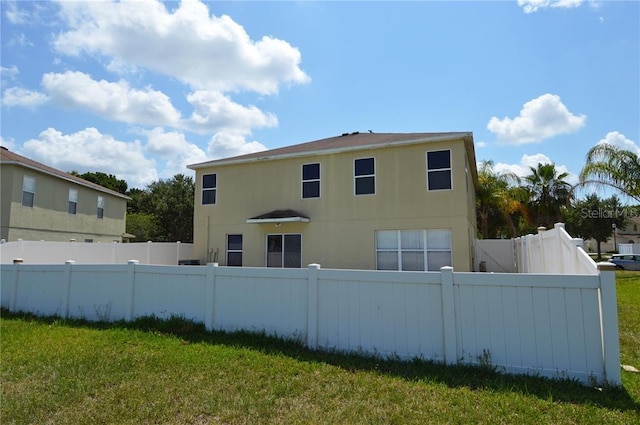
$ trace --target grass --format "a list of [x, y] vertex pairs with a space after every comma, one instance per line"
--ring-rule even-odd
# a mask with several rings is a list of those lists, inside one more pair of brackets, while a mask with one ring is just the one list
[[[449, 367], [422, 361], [406, 362], [381, 360], [376, 357], [312, 351], [295, 342], [249, 333], [209, 333], [200, 325], [176, 318], [165, 321], [145, 317], [131, 323], [98, 323], [2, 312], [0, 366], [1, 389], [0, 423], [5, 424], [152, 424], [283, 424], [434, 423], [601, 424], [640, 423], [640, 374], [622, 371], [623, 388], [589, 388], [574, 382], [497, 374], [489, 367]], [[622, 363], [640, 367], [640, 273], [617, 272]]]

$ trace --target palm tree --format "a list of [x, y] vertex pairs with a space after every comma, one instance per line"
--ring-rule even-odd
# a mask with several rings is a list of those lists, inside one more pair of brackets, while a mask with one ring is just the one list
[[608, 143], [599, 143], [589, 150], [587, 154], [587, 162], [580, 174], [580, 185], [592, 184], [609, 186], [640, 202], [640, 156], [629, 150], [622, 149]]
[[530, 167], [531, 173], [524, 177], [525, 183], [530, 195], [529, 205], [536, 218], [537, 225], [547, 227], [562, 220], [562, 209], [567, 206], [571, 198], [571, 185], [564, 180], [569, 176], [566, 172], [560, 173], [555, 169], [555, 164], [546, 164], [540, 163], [535, 167]]
[[496, 237], [499, 232], [500, 224], [505, 223], [511, 237], [517, 237], [517, 232], [513, 220], [513, 214], [519, 211], [526, 215], [526, 209], [523, 204], [519, 186], [512, 186], [512, 184], [519, 184], [521, 179], [512, 173], [496, 173], [493, 168], [493, 161], [483, 161], [478, 174], [479, 187], [476, 193], [476, 200], [478, 217], [480, 224], [480, 232], [483, 238], [487, 238]]

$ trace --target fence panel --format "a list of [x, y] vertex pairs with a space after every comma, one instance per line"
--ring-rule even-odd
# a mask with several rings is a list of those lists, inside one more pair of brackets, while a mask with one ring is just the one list
[[209, 329], [263, 331], [284, 337], [297, 338], [311, 346], [411, 359], [416, 357], [449, 363], [487, 363], [509, 372], [538, 374], [551, 377], [565, 376], [587, 382], [608, 380], [615, 385], [620, 383], [614, 272], [603, 275], [502, 274], [496, 273], [454, 273], [449, 266], [438, 272], [387, 272], [348, 270], [250, 268], [220, 267], [212, 265], [191, 267], [142, 265], [131, 262], [125, 265], [34, 265], [16, 264], [0, 266], [2, 303], [13, 311], [20, 310], [45, 315], [80, 317], [92, 320], [130, 320], [141, 315], [155, 315], [162, 318], [179, 315], [205, 324]]
[[204, 267], [161, 266], [144, 265], [135, 266], [134, 310], [131, 315], [134, 317], [154, 315], [160, 318], [166, 319], [172, 316], [180, 316], [198, 322], [204, 323], [206, 318], [206, 271]]
[[495, 275], [479, 280], [474, 274], [456, 273], [454, 284], [456, 291], [456, 320], [458, 327], [458, 356], [466, 362], [473, 363], [487, 361], [508, 371], [519, 372], [533, 372], [552, 377], [567, 371], [582, 380], [591, 378], [604, 379], [602, 352], [601, 323], [596, 313], [599, 309], [598, 296], [599, 276], [517, 275]]
[[129, 278], [129, 269], [127, 265], [73, 265], [70, 277], [69, 306], [69, 316], [98, 321], [116, 321], [130, 318], [130, 299], [132, 288]]
[[242, 330], [261, 331], [286, 337], [302, 338], [306, 337], [307, 281], [308, 270], [302, 269], [278, 269], [218, 267], [215, 273], [214, 318], [214, 328], [229, 331]]
[[402, 358], [422, 357], [438, 360], [444, 359], [442, 298], [440, 287], [440, 273], [395, 273], [368, 271], [342, 270], [320, 270], [319, 279], [318, 314], [320, 318], [318, 325], [318, 341], [321, 346], [346, 351], [363, 351], [387, 356], [396, 355]]

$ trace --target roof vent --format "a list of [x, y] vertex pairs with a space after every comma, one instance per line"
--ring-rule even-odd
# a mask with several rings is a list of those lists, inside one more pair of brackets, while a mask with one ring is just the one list
[[348, 131], [347, 133], [343, 133], [342, 132], [341, 137], [348, 136], [349, 135]]
[[357, 131], [350, 134], [355, 135], [356, 135], [360, 133], [361, 132]]

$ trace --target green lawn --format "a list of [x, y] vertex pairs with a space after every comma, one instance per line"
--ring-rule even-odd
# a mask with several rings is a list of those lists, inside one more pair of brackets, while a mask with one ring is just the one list
[[[640, 424], [640, 373], [622, 372], [623, 388], [587, 388], [575, 383], [496, 374], [490, 368], [448, 367], [426, 362], [381, 361], [372, 357], [308, 351], [296, 343], [248, 333], [207, 333], [202, 326], [176, 319], [165, 321], [141, 319], [133, 323], [106, 324], [9, 314], [4, 310], [0, 321], [1, 341], [0, 374], [2, 389], [0, 424], [140, 424], [144, 423], [227, 424], [292, 424], [425, 423], [602, 424]], [[640, 368], [640, 273], [617, 272], [622, 363]]]

